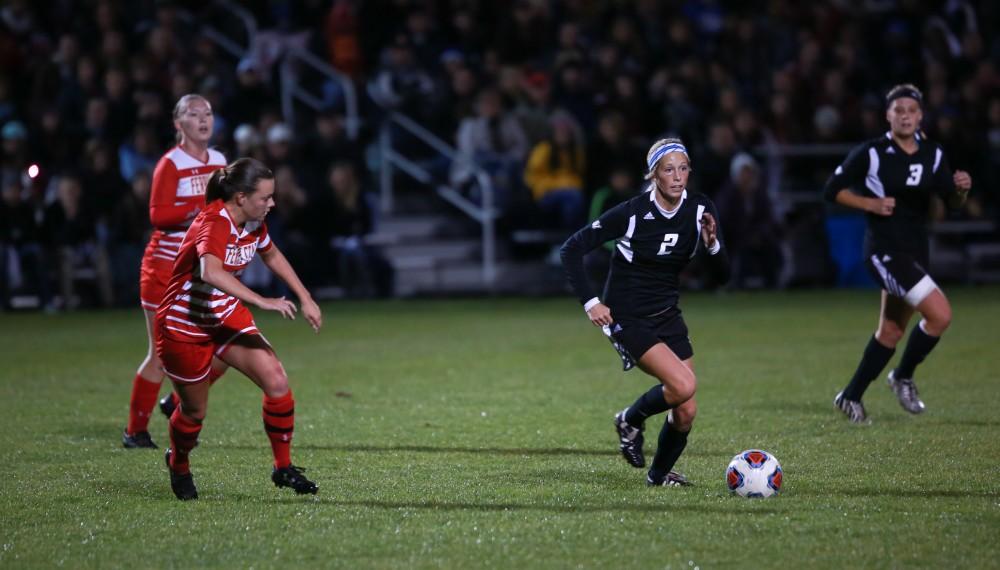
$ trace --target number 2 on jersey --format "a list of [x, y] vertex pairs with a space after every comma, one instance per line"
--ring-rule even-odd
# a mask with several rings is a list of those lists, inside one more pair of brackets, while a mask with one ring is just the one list
[[910, 176], [906, 180], [906, 186], [918, 186], [920, 182], [922, 174], [923, 169], [923, 165], [919, 164], [909, 164]]
[[677, 243], [679, 238], [679, 234], [675, 233], [664, 234], [664, 240], [657, 255], [669, 255], [671, 250]]

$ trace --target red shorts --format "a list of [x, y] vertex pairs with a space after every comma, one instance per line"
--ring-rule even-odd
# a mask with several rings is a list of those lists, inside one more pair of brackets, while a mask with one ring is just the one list
[[201, 341], [197, 340], [193, 341], [177, 340], [181, 336], [176, 333], [164, 330], [164, 322], [158, 318], [156, 324], [156, 351], [162, 362], [164, 373], [175, 382], [196, 383], [208, 378], [213, 356], [222, 356], [239, 337], [247, 335], [256, 335], [268, 346], [267, 342], [256, 326], [250, 311], [241, 305], [228, 317], [220, 327], [206, 330], [211, 336], [210, 340]]
[[147, 253], [143, 256], [140, 271], [140, 300], [142, 308], [147, 311], [156, 311], [160, 304], [168, 286], [173, 271], [173, 262], [151, 256]]

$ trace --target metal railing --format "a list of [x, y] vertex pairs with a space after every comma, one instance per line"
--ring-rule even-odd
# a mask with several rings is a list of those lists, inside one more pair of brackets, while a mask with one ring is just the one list
[[244, 49], [220, 31], [210, 26], [205, 26], [204, 34], [236, 58], [243, 58], [249, 53], [253, 53], [256, 46], [257, 30], [257, 24], [252, 14], [238, 3], [230, 0], [215, 0], [215, 4], [221, 6], [227, 14], [235, 16], [243, 24], [248, 43]]
[[203, 14], [203, 13], [196, 14], [184, 9], [178, 9], [177, 14], [182, 21], [197, 29], [202, 34], [238, 61], [253, 52], [256, 46], [257, 30], [257, 24], [252, 14], [236, 2], [229, 0], [215, 0], [209, 7], [219, 7], [218, 12], [228, 18], [234, 17], [243, 27], [242, 32], [247, 45], [243, 45], [210, 22], [212, 13]]
[[767, 141], [753, 149], [754, 154], [763, 159], [767, 176], [766, 185], [768, 193], [777, 208], [775, 214], [779, 218], [797, 205], [822, 202], [822, 194], [820, 188], [790, 188], [787, 182], [785, 168], [788, 159], [805, 158], [830, 158], [832, 162], [842, 160], [854, 146], [850, 144], [780, 144], [773, 141]]
[[[351, 78], [337, 70], [313, 54], [301, 48], [286, 45], [282, 51], [279, 68], [280, 90], [283, 119], [294, 124], [296, 101], [304, 104], [316, 112], [322, 107], [322, 100], [302, 87], [299, 78], [298, 70], [305, 67], [338, 84], [344, 96], [345, 128], [350, 140], [357, 140], [361, 125], [356, 88]], [[215, 0], [210, 4], [228, 17], [233, 17], [242, 24], [246, 45], [231, 37], [222, 30], [192, 13], [181, 9], [178, 14], [187, 23], [198, 26], [202, 34], [237, 60], [252, 56], [256, 53], [258, 41], [258, 27], [253, 15], [239, 3], [232, 0]]]
[[467, 159], [459, 154], [457, 150], [425, 128], [406, 116], [394, 111], [387, 111], [379, 130], [378, 146], [380, 158], [380, 208], [385, 213], [391, 213], [394, 208], [394, 190], [393, 185], [394, 169], [398, 169], [423, 184], [432, 187], [439, 196], [480, 224], [482, 233], [482, 278], [485, 285], [492, 286], [496, 278], [496, 241], [495, 220], [498, 214], [494, 209], [494, 191], [490, 175], [477, 165], [473, 165], [474, 178], [481, 192], [482, 204], [476, 204], [447, 184], [437, 182], [434, 175], [427, 168], [397, 152], [393, 147], [392, 133], [394, 128], [402, 129], [453, 162]]
[[286, 121], [294, 123], [295, 109], [295, 102], [299, 101], [317, 112], [323, 105], [322, 100], [302, 87], [298, 75], [298, 69], [304, 66], [338, 84], [344, 97], [345, 127], [348, 136], [352, 141], [357, 139], [361, 124], [358, 108], [356, 89], [351, 78], [337, 70], [313, 54], [301, 48], [292, 47], [285, 50], [279, 69], [281, 90], [282, 112]]

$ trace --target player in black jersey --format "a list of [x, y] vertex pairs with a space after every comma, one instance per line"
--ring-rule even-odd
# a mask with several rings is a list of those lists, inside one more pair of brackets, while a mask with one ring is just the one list
[[[662, 139], [653, 144], [647, 155], [649, 188], [638, 196], [611, 208], [588, 226], [575, 233], [562, 245], [561, 254], [567, 277], [592, 323], [602, 328], [620, 354], [626, 371], [636, 365], [660, 381], [614, 418], [623, 457], [636, 469], [646, 466], [642, 450], [644, 422], [648, 417], [671, 410], [660, 432], [658, 447], [646, 480], [650, 486], [689, 484], [685, 477], [671, 470], [685, 447], [696, 412], [692, 346], [678, 304], [680, 272], [698, 252], [708, 255], [709, 267], [719, 281], [728, 279], [728, 259], [718, 231], [716, 207], [706, 196], [686, 189], [691, 166], [687, 152], [680, 139]], [[616, 243], [602, 300], [592, 290], [584, 268], [584, 255], [611, 239]]]
[[931, 194], [936, 193], [953, 208], [961, 207], [971, 186], [971, 177], [961, 170], [952, 173], [940, 145], [923, 137], [919, 129], [922, 118], [922, 94], [914, 85], [906, 84], [894, 87], [887, 95], [887, 120], [891, 129], [886, 135], [855, 147], [827, 182], [824, 193], [827, 200], [866, 212], [865, 256], [868, 267], [882, 288], [879, 325], [875, 335], [870, 339], [855, 373], [846, 388], [836, 395], [834, 403], [854, 424], [869, 421], [861, 399], [866, 389], [890, 361], [915, 310], [924, 318], [912, 330], [899, 365], [887, 375], [889, 385], [906, 411], [917, 415], [925, 409], [913, 380], [914, 370], [934, 347], [950, 323], [952, 313], [948, 300], [928, 274], [928, 240], [927, 217]]

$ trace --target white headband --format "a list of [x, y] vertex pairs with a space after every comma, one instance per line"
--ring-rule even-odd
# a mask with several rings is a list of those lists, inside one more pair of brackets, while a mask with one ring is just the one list
[[673, 152], [680, 152], [688, 156], [686, 148], [683, 144], [677, 143], [670, 143], [661, 147], [657, 150], [654, 153], [648, 160], [648, 171], [652, 172], [660, 158], [661, 158], [666, 154]]

